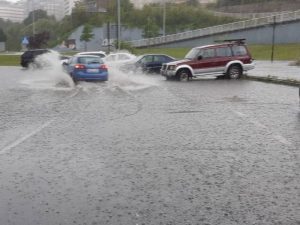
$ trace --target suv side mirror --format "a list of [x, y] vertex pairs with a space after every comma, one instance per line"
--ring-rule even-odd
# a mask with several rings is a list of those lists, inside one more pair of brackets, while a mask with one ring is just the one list
[[203, 58], [202, 54], [201, 56], [200, 54], [197, 58], [197, 60], [202, 60]]

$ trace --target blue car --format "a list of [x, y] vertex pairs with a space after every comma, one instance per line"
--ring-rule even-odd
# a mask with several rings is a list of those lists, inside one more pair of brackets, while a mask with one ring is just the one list
[[72, 57], [71, 57], [68, 62], [63, 63], [64, 68], [66, 71], [72, 78], [75, 83], [78, 81], [82, 80], [89, 81], [107, 81], [108, 79], [108, 69], [101, 58], [99, 56], [89, 55], [76, 55]]
[[132, 62], [128, 62], [121, 66], [120, 69], [125, 72], [132, 71], [134, 72], [140, 70], [143, 72], [148, 73], [155, 73], [159, 74], [162, 66], [162, 64], [170, 62], [176, 60], [172, 57], [164, 54], [146, 54], [136, 57]]

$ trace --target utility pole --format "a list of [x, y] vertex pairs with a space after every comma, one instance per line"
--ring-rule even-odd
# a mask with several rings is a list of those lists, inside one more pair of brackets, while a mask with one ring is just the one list
[[163, 36], [167, 35], [166, 34], [166, 26], [165, 28], [166, 22], [166, 1], [164, 0], [163, 7]]
[[166, 34], [166, 26], [165, 28], [166, 22], [166, 0], [164, 0], [163, 5], [163, 38]]
[[35, 13], [33, 8], [32, 15], [32, 25], [33, 33], [33, 37], [35, 34]]
[[110, 53], [110, 22], [107, 22], [107, 35], [108, 49], [107, 50], [109, 55]]
[[276, 16], [273, 16], [273, 25], [272, 40], [272, 46], [271, 57], [271, 61], [273, 64], [274, 56], [275, 41], [275, 36], [276, 22]]
[[118, 29], [117, 34], [117, 49], [120, 50], [120, 43], [121, 39], [120, 41], [121, 33], [121, 25], [120, 10], [120, 0], [117, 0], [117, 31]]

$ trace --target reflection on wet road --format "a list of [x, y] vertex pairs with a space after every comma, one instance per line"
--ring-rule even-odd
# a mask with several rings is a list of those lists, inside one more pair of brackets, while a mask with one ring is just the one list
[[295, 225], [300, 223], [299, 212], [299, 182], [300, 110], [297, 88], [244, 80], [233, 81], [221, 80], [197, 80], [185, 83], [165, 81], [161, 76], [112, 73], [110, 81], [103, 83], [93, 83], [81, 82], [75, 87], [65, 75], [50, 77], [47, 81], [18, 68], [1, 68], [0, 101], [0, 224], [28, 225], [37, 224], [49, 225], [58, 224], [154, 224], [229, 224], [260, 224], [267, 225], [282, 224]]

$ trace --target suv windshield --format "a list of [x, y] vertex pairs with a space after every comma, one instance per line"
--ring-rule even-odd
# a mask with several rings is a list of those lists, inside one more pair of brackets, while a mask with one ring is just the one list
[[200, 50], [199, 48], [194, 48], [192, 49], [186, 54], [185, 58], [188, 59], [192, 59], [196, 58], [199, 54]]

